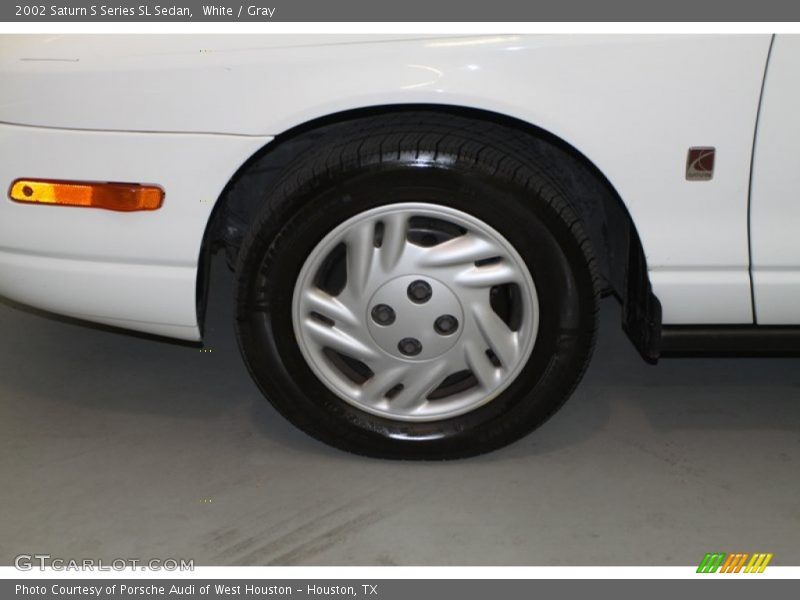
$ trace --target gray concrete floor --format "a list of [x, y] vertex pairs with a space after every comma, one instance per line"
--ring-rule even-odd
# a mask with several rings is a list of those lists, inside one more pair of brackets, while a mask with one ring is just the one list
[[3, 303], [0, 312], [0, 564], [10, 564], [16, 554], [38, 552], [66, 558], [166, 557], [193, 558], [198, 565], [288, 564], [486, 565], [682, 565], [697, 564], [707, 550], [775, 552], [774, 564], [800, 565], [800, 362], [792, 359], [670, 359], [653, 368], [641, 362], [619, 329], [617, 303], [605, 301], [600, 341], [591, 367], [573, 398], [549, 423], [523, 441], [487, 456], [456, 462], [424, 464], [369, 460], [331, 449], [292, 429], [260, 396], [241, 363], [231, 328], [230, 273], [216, 260], [206, 345], [211, 351], [84, 326]]

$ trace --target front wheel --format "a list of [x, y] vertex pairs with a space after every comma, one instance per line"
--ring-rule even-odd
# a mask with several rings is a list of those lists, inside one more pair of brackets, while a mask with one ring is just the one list
[[589, 360], [596, 326], [597, 286], [590, 245], [576, 216], [543, 171], [510, 144], [499, 127], [464, 127], [460, 119], [427, 118], [423, 113], [332, 126], [313, 151], [297, 159], [274, 190], [258, 190], [255, 177], [248, 193], [264, 195], [264, 205], [239, 253], [237, 317], [240, 345], [253, 378], [276, 408], [298, 427], [329, 444], [361, 454], [397, 458], [454, 458], [490, 451], [522, 436], [555, 413], [575, 386]]

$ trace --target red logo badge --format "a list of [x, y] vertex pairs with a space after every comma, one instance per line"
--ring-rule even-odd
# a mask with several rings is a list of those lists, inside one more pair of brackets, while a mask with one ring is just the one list
[[713, 178], [715, 159], [715, 147], [692, 147], [688, 149], [686, 168], [686, 179], [690, 181], [707, 181]]

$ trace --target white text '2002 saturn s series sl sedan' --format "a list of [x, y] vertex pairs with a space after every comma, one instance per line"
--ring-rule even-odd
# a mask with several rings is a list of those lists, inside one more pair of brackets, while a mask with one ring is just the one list
[[186, 340], [201, 341], [209, 254], [223, 250], [236, 274], [236, 330], [245, 362], [264, 395], [295, 425], [329, 444], [362, 454], [401, 458], [452, 458], [489, 451], [519, 438], [554, 414], [576, 386], [593, 352], [599, 297], [610, 293], [622, 303], [622, 326], [646, 361], [672, 354], [782, 354], [800, 351], [800, 149], [800, 38], [788, 35], [587, 36], [509, 35], [461, 36], [8, 36], [0, 44], [0, 294], [28, 305], [86, 320]]

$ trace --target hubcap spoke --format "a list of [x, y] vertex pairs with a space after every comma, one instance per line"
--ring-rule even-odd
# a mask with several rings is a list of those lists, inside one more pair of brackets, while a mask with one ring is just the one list
[[505, 262], [501, 262], [482, 266], [474, 266], [457, 274], [453, 280], [457, 284], [469, 288], [486, 288], [505, 284], [518, 282], [520, 278], [517, 271], [512, 265]]
[[467, 366], [484, 389], [489, 390], [494, 389], [499, 382], [500, 376], [500, 370], [494, 367], [484, 351], [479, 348], [478, 345], [471, 341], [464, 342], [464, 359]]
[[303, 298], [306, 308], [309, 313], [314, 312], [332, 321], [337, 324], [346, 324], [350, 326], [358, 326], [359, 320], [352, 310], [339, 299], [316, 287], [305, 291]]
[[447, 375], [448, 365], [446, 361], [440, 360], [432, 365], [426, 364], [420, 364], [414, 368], [408, 369], [404, 382], [404, 388], [390, 400], [391, 409], [403, 411], [414, 411], [426, 403], [428, 394], [438, 387]]
[[440, 267], [460, 265], [477, 261], [490, 259], [501, 255], [500, 249], [494, 244], [480, 236], [470, 233], [465, 234], [429, 248], [422, 256], [419, 262], [421, 267]]
[[398, 264], [402, 256], [407, 244], [407, 237], [408, 219], [406, 214], [391, 214], [382, 220], [384, 227], [380, 253], [381, 267], [385, 273], [391, 272]]
[[376, 373], [362, 385], [360, 392], [360, 399], [369, 405], [376, 406], [386, 401], [386, 394], [396, 386], [401, 383], [408, 373], [408, 367], [405, 365], [396, 365], [384, 369]]
[[519, 350], [517, 340], [517, 336], [500, 317], [487, 306], [474, 303], [472, 307], [472, 314], [478, 328], [485, 341], [498, 358], [504, 367], [512, 365], [516, 362]]
[[367, 363], [374, 360], [379, 356], [376, 350], [357, 338], [334, 326], [330, 326], [308, 317], [304, 322], [304, 331], [322, 348], [329, 348], [357, 360]]
[[372, 267], [372, 263], [375, 252], [374, 239], [374, 223], [368, 222], [353, 229], [346, 238], [347, 256], [347, 289], [351, 296], [358, 297], [363, 293]]

